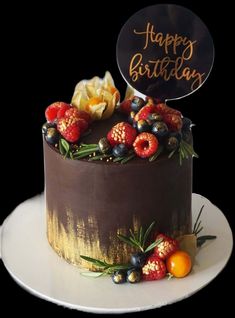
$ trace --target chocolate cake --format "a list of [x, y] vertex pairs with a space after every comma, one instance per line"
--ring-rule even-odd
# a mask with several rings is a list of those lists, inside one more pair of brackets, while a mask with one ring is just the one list
[[[90, 157], [79, 160], [73, 160], [60, 154], [58, 149], [49, 143], [43, 137], [45, 168], [45, 185], [47, 217], [47, 232], [48, 240], [53, 249], [68, 262], [78, 266], [92, 268], [90, 264], [81, 259], [79, 255], [86, 255], [93, 258], [105, 260], [110, 263], [126, 263], [134, 249], [117, 239], [117, 234], [128, 235], [130, 229], [138, 230], [142, 226], [146, 229], [152, 221], [156, 221], [156, 230], [174, 236], [191, 232], [191, 207], [192, 185], [192, 158], [190, 157], [180, 165], [178, 155], [174, 155], [170, 158], [164, 153], [153, 162], [137, 157], [125, 164], [105, 160], [89, 161]], [[116, 113], [106, 120], [94, 122], [91, 126], [92, 132], [89, 136], [83, 138], [83, 142], [92, 144], [97, 143], [100, 138], [107, 135], [108, 131], [117, 123], [124, 120], [124, 115]]]

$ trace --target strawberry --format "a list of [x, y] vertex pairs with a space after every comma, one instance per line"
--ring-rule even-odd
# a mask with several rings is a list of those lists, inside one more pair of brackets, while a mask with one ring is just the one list
[[145, 132], [139, 134], [135, 140], [133, 145], [135, 153], [140, 157], [143, 158], [147, 158], [153, 155], [157, 151], [158, 147], [158, 140], [153, 134]]
[[174, 239], [167, 236], [163, 234], [158, 234], [156, 238], [156, 241], [160, 239], [162, 239], [161, 243], [160, 243], [155, 247], [154, 251], [154, 255], [158, 256], [160, 259], [164, 260], [166, 259], [179, 249], [179, 245], [177, 241]]
[[57, 115], [60, 110], [62, 111], [63, 110], [65, 111], [70, 108], [70, 105], [66, 103], [62, 102], [55, 102], [47, 107], [45, 112], [45, 116], [48, 122], [53, 122], [57, 119]]
[[80, 137], [81, 132], [79, 126], [78, 121], [76, 118], [72, 118], [72, 117], [70, 118], [62, 118], [58, 120], [57, 127], [58, 130], [64, 138], [68, 141], [72, 143], [77, 142]]
[[132, 146], [137, 134], [136, 130], [129, 124], [125, 122], [121, 122], [117, 124], [108, 132], [107, 137], [108, 140], [112, 147], [119, 144], [123, 144], [127, 146], [129, 148]]
[[167, 125], [169, 130], [174, 131], [180, 131], [182, 127], [183, 124], [182, 119], [180, 116], [173, 114], [166, 114], [164, 115], [163, 116], [163, 120], [166, 124]]
[[128, 115], [129, 115], [129, 114], [131, 111], [131, 105], [132, 101], [131, 99], [127, 99], [125, 100], [121, 103], [120, 104], [118, 109], [119, 111]]
[[176, 115], [180, 117], [182, 117], [182, 116], [181, 112], [168, 106], [164, 103], [160, 103], [156, 105], [156, 111], [163, 116], [168, 114], [172, 114]]
[[148, 281], [155, 280], [159, 280], [165, 277], [166, 275], [166, 267], [164, 262], [159, 258], [155, 255], [150, 255], [152, 256], [148, 257], [144, 266], [142, 269], [142, 276], [143, 280]]
[[151, 104], [152, 105], [148, 104], [146, 105], [140, 109], [140, 111], [136, 114], [134, 119], [135, 119], [136, 123], [137, 122], [142, 119], [145, 120], [146, 120], [151, 113], [156, 113], [157, 111], [156, 106]]

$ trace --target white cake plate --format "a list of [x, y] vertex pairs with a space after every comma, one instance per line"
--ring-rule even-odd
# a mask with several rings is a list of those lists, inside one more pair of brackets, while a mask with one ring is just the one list
[[208, 200], [200, 195], [193, 194], [193, 218], [195, 219], [202, 205], [205, 205], [201, 218], [204, 226], [203, 234], [217, 235], [217, 239], [206, 243], [200, 250], [196, 258], [196, 263], [191, 274], [183, 279], [176, 279], [147, 282], [143, 282], [134, 285], [128, 284], [114, 285], [109, 277], [95, 278], [88, 278], [81, 275], [79, 269], [66, 263], [63, 259], [59, 258], [49, 245], [46, 238], [46, 232], [44, 206], [44, 195], [37, 196], [20, 204], [5, 221], [2, 228], [1, 256], [4, 264], [9, 272], [16, 282], [31, 293], [41, 298], [69, 308], [95, 313], [126, 313], [153, 309], [179, 301], [192, 295], [205, 286], [216, 277], [226, 264], [231, 254], [233, 242], [231, 229], [223, 213]]

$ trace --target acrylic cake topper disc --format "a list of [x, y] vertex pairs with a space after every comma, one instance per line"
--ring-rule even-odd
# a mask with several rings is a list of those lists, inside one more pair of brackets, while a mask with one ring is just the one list
[[119, 35], [117, 43], [117, 61], [121, 74], [130, 86], [145, 95], [166, 100], [178, 99], [190, 94], [200, 88], [209, 75], [213, 65], [214, 57], [214, 48], [212, 38], [207, 28], [200, 18], [191, 11], [183, 7], [176, 5], [171, 5], [161, 4], [144, 8], [133, 15], [124, 25]]

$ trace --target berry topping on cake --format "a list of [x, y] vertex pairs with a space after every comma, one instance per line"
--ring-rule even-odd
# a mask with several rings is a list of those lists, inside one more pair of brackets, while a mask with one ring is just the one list
[[160, 259], [164, 260], [167, 258], [176, 251], [178, 250], [179, 246], [178, 242], [172, 238], [169, 237], [163, 234], [158, 234], [156, 238], [156, 241], [160, 239], [162, 239], [161, 243], [160, 243], [155, 247], [154, 251], [154, 255], [158, 256]]
[[121, 103], [120, 104], [118, 108], [119, 111], [123, 113], [128, 115], [131, 111], [131, 103], [132, 103], [131, 99], [127, 99], [125, 100]]
[[60, 136], [56, 128], [51, 127], [49, 128], [48, 128], [45, 134], [45, 138], [48, 143], [52, 145], [54, 145], [58, 143], [59, 142], [59, 138]]
[[66, 103], [62, 102], [55, 102], [47, 107], [45, 112], [45, 116], [48, 122], [53, 122], [58, 118], [57, 115], [59, 111], [59, 118], [61, 118], [61, 113], [63, 113], [64, 114], [66, 110], [68, 110], [70, 107], [70, 105]]
[[74, 143], [78, 141], [80, 137], [81, 133], [78, 122], [79, 121], [75, 118], [62, 118], [58, 120], [57, 128], [61, 135], [68, 141], [72, 143]]
[[148, 281], [155, 280], [159, 280], [165, 277], [166, 275], [166, 267], [164, 262], [156, 255], [150, 255], [152, 256], [148, 257], [144, 266], [142, 269], [142, 274], [143, 280]]
[[145, 265], [146, 259], [146, 253], [141, 252], [137, 252], [137, 253], [131, 255], [131, 257], [130, 261], [132, 265], [136, 268], [141, 268]]
[[158, 141], [156, 137], [153, 134], [144, 132], [144, 133], [139, 134], [135, 140], [133, 145], [135, 153], [140, 157], [143, 158], [147, 158], [153, 155], [157, 151], [158, 147]]
[[182, 120], [180, 116], [173, 114], [168, 114], [164, 115], [164, 121], [167, 125], [169, 129], [169, 130], [176, 131], [180, 131], [182, 127]]
[[123, 144], [127, 146], [129, 148], [132, 146], [137, 134], [136, 130], [129, 124], [125, 122], [121, 122], [117, 124], [109, 131], [108, 135], [107, 133], [107, 138], [112, 147], [119, 144]]
[[125, 144], [119, 144], [115, 146], [114, 147], [112, 151], [113, 156], [116, 157], [122, 157], [126, 155], [128, 153], [128, 149]]
[[148, 105], [147, 103], [147, 105], [140, 109], [140, 111], [136, 114], [135, 119], [136, 123], [137, 122], [141, 119], [147, 120], [150, 114], [155, 113], [157, 112], [156, 107], [155, 105]]
[[106, 137], [104, 137], [100, 139], [98, 143], [99, 151], [104, 154], [106, 154], [110, 152], [111, 148], [111, 146], [109, 142]]
[[146, 132], [150, 131], [151, 129], [151, 128], [147, 121], [142, 119], [140, 119], [137, 123], [137, 129], [139, 133]]
[[131, 110], [133, 110], [135, 112], [139, 112], [140, 110], [146, 103], [141, 97], [134, 96], [132, 99], [131, 104]]
[[160, 103], [156, 105], [156, 112], [157, 112], [163, 116], [167, 115], [168, 114], [172, 114], [177, 116], [182, 117], [182, 116], [181, 112], [168, 106], [164, 103]]

